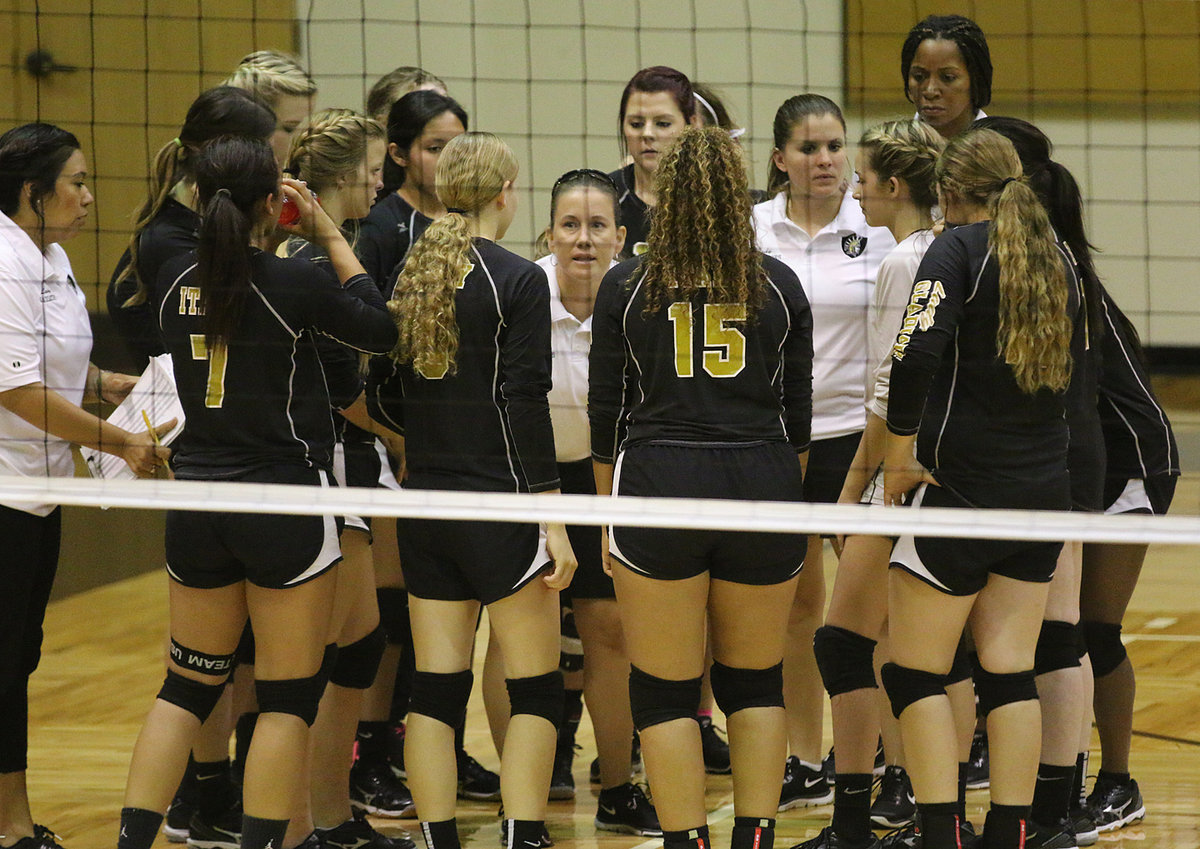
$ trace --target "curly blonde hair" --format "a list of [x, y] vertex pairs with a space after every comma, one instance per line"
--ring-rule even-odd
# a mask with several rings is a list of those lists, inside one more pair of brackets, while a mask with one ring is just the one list
[[764, 301], [766, 279], [756, 247], [751, 217], [751, 201], [741, 150], [727, 132], [717, 127], [686, 128], [665, 153], [654, 176], [658, 202], [653, 213], [647, 252], [643, 260], [643, 286], [647, 299], [646, 313], [653, 313], [669, 301], [689, 299], [701, 290], [706, 290], [709, 303], [746, 303], [749, 315]]
[[455, 312], [455, 294], [472, 268], [470, 257], [472, 235], [468, 220], [500, 195], [506, 184], [516, 180], [519, 165], [510, 148], [494, 134], [473, 131], [456, 137], [443, 148], [435, 173], [436, 192], [449, 213], [431, 224], [410, 250], [388, 306], [400, 332], [392, 357], [399, 362], [411, 362], [415, 370], [429, 377], [455, 373], [459, 338]]
[[380, 123], [353, 110], [341, 108], [330, 108], [316, 112], [302, 122], [290, 143], [285, 170], [308, 183], [310, 188], [319, 192], [325, 190], [339, 178], [357, 169], [365, 158], [369, 141], [386, 139], [386, 130]]
[[950, 141], [938, 162], [937, 175], [940, 188], [966, 201], [985, 206], [990, 216], [989, 243], [1000, 269], [997, 347], [1022, 391], [1031, 394], [1043, 388], [1063, 392], [1069, 384], [1073, 365], [1070, 347], [1073, 324], [1068, 312], [1068, 280], [1047, 213], [1024, 178], [1021, 162], [1011, 141], [993, 130], [971, 128]]

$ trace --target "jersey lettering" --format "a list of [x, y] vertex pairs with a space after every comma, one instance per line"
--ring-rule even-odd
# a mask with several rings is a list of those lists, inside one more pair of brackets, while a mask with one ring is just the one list
[[202, 334], [189, 334], [193, 360], [208, 360], [208, 375], [206, 387], [205, 404], [206, 408], [222, 408], [225, 392], [225, 378], [227, 363], [227, 349], [226, 345], [220, 345], [210, 351]]
[[[747, 313], [745, 304], [704, 304], [702, 362], [704, 371], [712, 378], [727, 378], [737, 376], [745, 367], [746, 340], [742, 331], [729, 325], [733, 322], [745, 322]], [[688, 302], [675, 302], [668, 308], [668, 316], [673, 326], [675, 368], [678, 378], [690, 378], [694, 376], [693, 349], [694, 322], [692, 305]]]
[[200, 288], [192, 286], [180, 286], [179, 291], [179, 314], [192, 316], [203, 315], [203, 311], [199, 306], [201, 294]]
[[910, 301], [906, 309], [903, 323], [892, 351], [892, 358], [901, 362], [914, 331], [927, 331], [934, 325], [937, 307], [945, 296], [943, 284], [939, 281], [922, 280], [914, 283]]

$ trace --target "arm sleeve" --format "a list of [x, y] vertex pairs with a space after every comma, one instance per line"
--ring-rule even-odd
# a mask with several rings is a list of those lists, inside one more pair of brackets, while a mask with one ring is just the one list
[[[356, 352], [324, 335], [318, 333], [315, 337], [315, 343], [324, 374], [331, 406], [338, 410], [344, 409], [354, 402], [362, 391], [364, 383], [360, 367], [360, 357]], [[321, 258], [313, 263], [314, 267], [320, 269], [331, 287], [340, 288], [336, 273], [326, 258]]]
[[376, 357], [371, 360], [365, 395], [368, 412], [371, 418], [385, 425], [397, 433], [404, 435], [404, 398], [403, 383], [399, 372], [400, 368], [391, 357]]
[[911, 291], [903, 322], [892, 350], [887, 422], [890, 432], [900, 435], [911, 435], [918, 431], [929, 389], [946, 348], [954, 336], [961, 318], [969, 274], [969, 259], [964, 243], [950, 233], [935, 241], [920, 264]]
[[354, 246], [355, 251], [367, 274], [382, 288], [387, 281], [392, 268], [383, 266], [388, 262], [387, 257], [389, 253], [385, 248], [385, 240], [390, 235], [383, 232], [378, 223], [370, 218], [360, 221], [360, 228]]
[[392, 351], [399, 333], [371, 276], [364, 274], [354, 276], [343, 286], [332, 286], [326, 277], [304, 260], [294, 260], [300, 263], [314, 288], [314, 297], [310, 298], [309, 325], [318, 333], [355, 350], [371, 354], [382, 354]]
[[620, 265], [606, 274], [599, 289], [592, 319], [592, 341], [589, 357], [589, 382], [588, 411], [593, 459], [605, 463], [613, 463], [621, 441], [625, 410], [626, 362], [622, 321], [622, 315], [625, 305], [622, 294], [629, 269]]
[[791, 269], [779, 262], [775, 275], [783, 278], [778, 287], [784, 295], [784, 305], [788, 312], [790, 327], [782, 350], [783, 362], [782, 401], [785, 412], [785, 424], [788, 440], [797, 452], [807, 450], [810, 444], [812, 412], [813, 323], [810, 306], [799, 280]]

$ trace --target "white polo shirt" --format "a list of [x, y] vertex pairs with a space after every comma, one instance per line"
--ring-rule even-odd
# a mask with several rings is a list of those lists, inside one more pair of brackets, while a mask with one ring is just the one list
[[[39, 382], [76, 405], [82, 403], [92, 345], [92, 334], [83, 291], [75, 284], [67, 255], [60, 245], [52, 242], [43, 254], [30, 237], [7, 216], [0, 212], [0, 392]], [[0, 474], [31, 477], [72, 476], [74, 472], [70, 443], [48, 434], [0, 406]], [[7, 505], [42, 517], [50, 513], [55, 505], [14, 505]]]
[[868, 351], [875, 278], [881, 261], [897, 244], [887, 228], [868, 227], [858, 203], [847, 190], [836, 218], [812, 237], [786, 216], [787, 193], [783, 192], [753, 208], [758, 249], [785, 262], [799, 277], [811, 306], [814, 327], [813, 398], [812, 439], [834, 438], [862, 431], [865, 426], [865, 386], [874, 369]]
[[561, 464], [590, 458], [590, 432], [587, 411], [588, 389], [588, 359], [590, 350], [592, 318], [581, 321], [568, 311], [562, 303], [553, 256], [549, 255], [535, 261], [545, 271], [549, 286], [550, 298], [552, 360], [552, 388], [548, 395], [557, 459]]

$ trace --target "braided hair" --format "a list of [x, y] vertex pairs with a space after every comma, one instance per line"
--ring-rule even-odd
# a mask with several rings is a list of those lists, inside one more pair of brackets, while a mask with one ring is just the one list
[[319, 192], [325, 190], [339, 178], [357, 169], [365, 157], [368, 143], [373, 140], [386, 138], [385, 128], [376, 121], [353, 110], [342, 108], [328, 108], [315, 113], [303, 122], [292, 139], [284, 171], [308, 183], [310, 188]]
[[983, 30], [972, 20], [960, 15], [930, 15], [915, 25], [909, 32], [902, 47], [901, 56], [901, 72], [906, 99], [914, 103], [908, 84], [910, 69], [917, 50], [921, 43], [927, 40], [946, 40], [954, 42], [960, 53], [970, 78], [971, 107], [976, 112], [990, 103], [993, 71], [989, 48]]
[[865, 131], [858, 144], [866, 155], [871, 169], [884, 181], [895, 176], [907, 186], [914, 205], [927, 209], [936, 206], [936, 162], [946, 143], [939, 133], [923, 122], [908, 119], [883, 122]]

